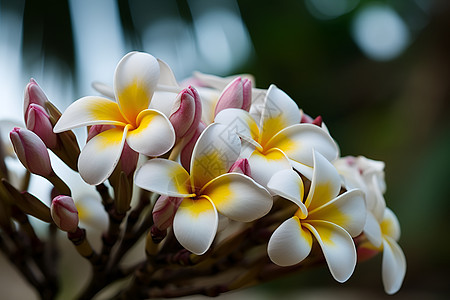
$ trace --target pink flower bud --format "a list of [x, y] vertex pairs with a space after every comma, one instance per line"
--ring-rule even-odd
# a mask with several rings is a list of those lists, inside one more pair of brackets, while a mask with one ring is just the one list
[[300, 123], [309, 123], [315, 125], [319, 127], [323, 127], [322, 126], [323, 121], [321, 116], [319, 116], [314, 119], [310, 116], [304, 113], [302, 113], [302, 117]]
[[183, 198], [171, 197], [163, 195], [158, 198], [152, 211], [154, 223], [159, 230], [164, 230], [172, 225], [175, 213], [180, 205]]
[[202, 108], [199, 94], [193, 87], [189, 86], [182, 91], [178, 94], [172, 109], [172, 112], [169, 119], [173, 126], [178, 139], [193, 133], [197, 127], [201, 117]]
[[14, 150], [19, 159], [26, 168], [32, 173], [46, 177], [52, 174], [53, 172], [47, 148], [43, 141], [34, 133], [34, 132], [16, 127], [10, 132], [10, 138], [14, 148]]
[[26, 128], [36, 133], [40, 137], [47, 147], [51, 149], [57, 147], [57, 135], [53, 131], [53, 127], [50, 120], [49, 116], [43, 107], [37, 104], [33, 103], [29, 105], [26, 121]]
[[251, 173], [250, 166], [248, 160], [249, 159], [243, 158], [239, 159], [230, 167], [229, 173], [231, 173], [231, 172], [243, 174], [251, 177]]
[[72, 198], [64, 195], [60, 195], [55, 197], [52, 201], [51, 208], [51, 215], [56, 225], [62, 230], [68, 232], [74, 232], [78, 227], [79, 220], [78, 211]]
[[120, 165], [121, 169], [125, 174], [125, 175], [129, 176], [135, 171], [139, 157], [139, 153], [138, 153], [129, 147], [127, 143], [125, 142], [123, 150], [120, 159]]
[[182, 166], [188, 171], [190, 171], [190, 163], [194, 147], [199, 137], [203, 131], [206, 127], [206, 126], [203, 122], [199, 122], [197, 128], [191, 138], [184, 144], [182, 149], [180, 153], [180, 161]]
[[225, 88], [220, 96], [215, 109], [215, 116], [221, 111], [228, 108], [239, 108], [244, 110], [249, 111], [251, 103], [252, 95], [252, 87], [250, 79], [242, 79], [241, 77], [237, 77], [237, 78], [228, 84]]
[[30, 104], [36, 104], [42, 107], [45, 107], [45, 103], [48, 102], [47, 96], [45, 94], [35, 80], [34, 81], [33, 77], [27, 85], [24, 92], [24, 114], [25, 122], [27, 122], [28, 115], [28, 111]]
[[114, 125], [92, 125], [89, 129], [87, 138], [86, 142], [87, 142], [95, 136], [102, 132], [115, 127]]

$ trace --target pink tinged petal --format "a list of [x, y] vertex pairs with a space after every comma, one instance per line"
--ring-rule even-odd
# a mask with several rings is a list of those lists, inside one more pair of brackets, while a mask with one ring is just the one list
[[215, 123], [208, 126], [202, 133], [194, 147], [191, 163], [191, 176], [192, 184], [196, 189], [200, 189], [211, 180], [223, 174], [227, 173], [230, 168], [239, 156], [241, 148], [241, 142], [235, 131], [224, 125]]
[[249, 177], [238, 173], [227, 173], [216, 178], [209, 182], [200, 193], [207, 196], [212, 201], [219, 212], [231, 219], [243, 222], [249, 222], [262, 217], [270, 211], [273, 202], [270, 193], [265, 189], [254, 181]]
[[298, 206], [301, 212], [300, 218], [306, 218], [308, 214], [307, 209], [303, 202], [304, 191], [304, 187], [303, 182], [301, 178], [296, 172], [291, 169], [287, 169], [276, 172], [271, 178], [267, 185], [270, 190], [276, 194], [281, 196], [286, 199], [290, 200]]
[[314, 168], [312, 181], [310, 190], [305, 204], [308, 208], [310, 212], [311, 211], [317, 208], [334, 199], [338, 194], [341, 188], [341, 181], [338, 173], [334, 166], [329, 162], [326, 158], [316, 151], [313, 152], [314, 162]]
[[312, 246], [312, 237], [310, 232], [301, 226], [301, 223], [298, 217], [294, 216], [281, 224], [273, 233], [269, 241], [267, 250], [270, 258], [274, 263], [280, 266], [289, 266], [294, 265], [304, 260], [310, 253]]
[[397, 292], [400, 288], [404, 279], [406, 271], [406, 259], [404, 254], [402, 250], [395, 240], [389, 237], [385, 237], [383, 241], [383, 247], [382, 270], [382, 277], [384, 288], [386, 293], [391, 295]]
[[56, 197], [52, 200], [51, 207], [51, 214], [52, 218], [57, 226], [62, 230], [68, 232], [74, 232], [78, 227], [79, 219], [78, 215], [78, 211], [72, 198], [68, 196], [61, 195]]
[[159, 156], [165, 153], [171, 149], [175, 142], [175, 132], [168, 118], [158, 111], [149, 109], [141, 112], [137, 118], [137, 125], [138, 127], [129, 131], [127, 137], [127, 144], [136, 152], [149, 156]]
[[192, 87], [190, 86], [177, 95], [177, 96], [171, 113], [169, 119], [173, 126], [178, 139], [191, 134], [196, 130], [200, 121], [202, 108], [199, 93]]
[[170, 86], [178, 86], [178, 84], [174, 74], [172, 70], [168, 64], [163, 61], [159, 59], [157, 59], [159, 66], [160, 70], [160, 74], [158, 82], [158, 84]]
[[78, 162], [78, 166], [80, 174], [84, 181], [92, 185], [96, 185], [102, 183], [110, 176], [117, 164], [123, 149], [127, 132], [127, 126], [125, 129], [121, 128], [115, 128], [102, 132], [91, 139], [81, 151]]
[[338, 197], [313, 210], [309, 210], [308, 220], [321, 220], [330, 222], [340, 226], [348, 232], [353, 237], [359, 235], [363, 230], [366, 219], [366, 209], [364, 197], [364, 193], [358, 189], [354, 189], [338, 196]]
[[33, 77], [27, 85], [24, 92], [24, 116], [25, 122], [27, 122], [28, 114], [28, 109], [30, 105], [31, 104], [36, 104], [42, 107], [45, 107], [45, 103], [49, 101], [48, 100], [45, 94], [35, 80], [34, 81]]
[[97, 82], [96, 81], [92, 82], [92, 87], [98, 92], [102, 95], [111, 99], [115, 99], [114, 90], [111, 86], [110, 86], [101, 82]]
[[239, 159], [231, 166], [229, 171], [227, 172], [231, 173], [233, 172], [235, 173], [239, 173], [251, 177], [251, 171], [248, 159], [244, 158], [240, 158], [242, 159]]
[[124, 175], [130, 176], [136, 169], [137, 163], [139, 158], [139, 154], [129, 147], [127, 143], [125, 141], [122, 153], [120, 159], [120, 169], [126, 174]]
[[260, 123], [261, 135], [258, 141], [261, 145], [265, 145], [273, 136], [281, 130], [292, 125], [300, 123], [301, 118], [301, 114], [297, 105], [285, 92], [279, 89], [275, 85], [271, 85], [268, 90], [266, 95]]
[[211, 201], [204, 197], [202, 197], [197, 199], [185, 198], [179, 207], [174, 217], [173, 226], [174, 233], [176, 238], [183, 247], [197, 255], [202, 255], [209, 249], [216, 235], [218, 223], [218, 215], [216, 209]]
[[156, 202], [152, 212], [153, 219], [155, 224], [160, 230], [164, 230], [171, 226], [172, 226], [174, 217], [177, 210], [183, 199], [184, 198], [172, 197], [161, 195]]
[[383, 220], [380, 225], [383, 236], [387, 236], [391, 238], [397, 242], [400, 238], [401, 231], [400, 228], [400, 224], [397, 217], [396, 216], [389, 208], [385, 208], [384, 216]]
[[265, 187], [266, 187], [271, 178], [276, 172], [292, 168], [289, 161], [286, 157], [283, 152], [277, 149], [272, 149], [264, 153], [262, 153], [256, 149], [248, 159], [252, 172], [252, 178], [257, 182]]
[[257, 124], [249, 113], [241, 109], [230, 108], [225, 110], [220, 111], [215, 117], [214, 122], [226, 125], [230, 128], [234, 130], [240, 137], [243, 137], [247, 140], [255, 140], [255, 144], [261, 148], [256, 141], [259, 135], [259, 130]]
[[369, 211], [367, 211], [366, 220], [364, 227], [364, 233], [367, 238], [374, 247], [379, 248], [382, 246], [382, 241], [383, 241], [381, 229], [380, 225], [374, 215]]
[[155, 57], [149, 54], [140, 52], [130, 52], [121, 59], [116, 68], [114, 78], [114, 89], [117, 101], [121, 111], [130, 124], [134, 122], [140, 112], [148, 108], [153, 94], [160, 76], [160, 69], [159, 64]]
[[23, 165], [32, 173], [42, 176], [46, 177], [53, 173], [53, 172], [47, 148], [43, 141], [33, 132], [28, 130], [15, 127], [10, 133], [10, 138], [14, 148], [15, 153]]
[[113, 125], [92, 125], [89, 129], [87, 139], [86, 137], [86, 142], [87, 142], [95, 136], [102, 132], [116, 127]]
[[355, 246], [352, 238], [346, 230], [335, 224], [324, 221], [309, 221], [308, 219], [307, 223], [301, 223], [311, 231], [319, 243], [321, 247], [330, 271], [335, 280], [341, 283], [347, 281], [352, 274], [356, 265], [357, 256]]
[[87, 96], [76, 101], [69, 106], [55, 125], [54, 132], [57, 133], [79, 127], [99, 124], [100, 125], [110, 125], [125, 126], [127, 122], [123, 117], [116, 102], [105, 98], [93, 96]]
[[176, 162], [164, 159], [155, 158], [148, 161], [136, 171], [134, 180], [136, 185], [144, 189], [163, 195], [174, 197], [188, 197], [195, 195], [191, 193], [190, 186], [190, 180], [189, 175], [185, 169]]
[[332, 161], [336, 159], [338, 155], [338, 148], [336, 144], [329, 134], [321, 128], [311, 124], [296, 124], [282, 130], [269, 141], [265, 147], [267, 149], [275, 147], [281, 150], [291, 159], [308, 166], [313, 166], [313, 149], [325, 157], [328, 161]]
[[28, 110], [26, 121], [27, 130], [28, 129], [36, 133], [44, 142], [48, 148], [55, 148], [57, 145], [57, 136], [53, 131], [53, 127], [50, 120], [49, 116], [43, 107], [37, 104], [30, 104]]
[[190, 167], [191, 163], [192, 153], [195, 145], [202, 132], [205, 130], [206, 126], [203, 122], [200, 122], [197, 127], [193, 135], [187, 141], [183, 141], [184, 143], [180, 152], [180, 161], [183, 167], [188, 171], [190, 171]]
[[221, 111], [228, 108], [233, 108], [242, 109], [248, 111], [250, 107], [251, 101], [251, 92], [252, 88], [251, 81], [247, 79], [242, 79], [241, 77], [237, 77], [231, 82], [227, 85], [220, 96], [215, 108], [215, 116]]

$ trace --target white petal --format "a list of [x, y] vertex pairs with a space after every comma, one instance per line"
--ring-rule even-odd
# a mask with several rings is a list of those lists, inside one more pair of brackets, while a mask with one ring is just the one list
[[105, 98], [93, 96], [88, 96], [80, 99], [71, 104], [65, 111], [55, 125], [54, 132], [57, 133], [79, 127], [98, 124], [108, 125], [108, 124], [112, 125], [125, 126], [127, 122], [123, 117], [116, 102]]
[[280, 266], [288, 266], [296, 264], [305, 259], [310, 253], [312, 245], [312, 237], [310, 232], [302, 227], [298, 217], [294, 216], [281, 224], [274, 232], [269, 240], [267, 252], [270, 258], [274, 263]]
[[275, 147], [281, 150], [291, 159], [308, 166], [313, 166], [313, 149], [323, 155], [328, 161], [332, 161], [338, 157], [338, 146], [328, 133], [318, 126], [311, 124], [302, 123], [293, 125], [284, 129], [279, 132], [267, 143], [266, 147], [269, 148]]
[[330, 271], [335, 280], [341, 283], [347, 281], [352, 274], [356, 265], [357, 256], [355, 246], [353, 240], [347, 231], [335, 224], [324, 221], [308, 221], [308, 223], [303, 223], [313, 234], [315, 236], [321, 247]]
[[388, 294], [393, 294], [397, 292], [400, 288], [402, 284], [406, 271], [406, 259], [402, 250], [396, 242], [396, 241], [389, 237], [385, 237], [383, 241], [383, 247], [382, 270], [382, 278], [385, 291]]
[[179, 207], [174, 217], [173, 228], [175, 236], [182, 246], [188, 250], [198, 255], [205, 253], [209, 248], [213, 241], [217, 231], [218, 221], [218, 214], [213, 204], [207, 198], [201, 198], [194, 200], [189, 198], [185, 198]]
[[183, 167], [177, 163], [169, 160], [156, 158], [148, 161], [137, 170], [135, 176], [135, 184], [143, 189], [155, 192], [159, 194], [174, 197], [188, 197], [193, 195], [190, 191], [190, 180], [189, 175]]
[[114, 88], [116, 99], [123, 114], [129, 121], [130, 123], [134, 122], [138, 114], [143, 110], [147, 109], [159, 79], [160, 71], [158, 61], [150, 54], [139, 52], [130, 52], [121, 59], [116, 68], [114, 78]]
[[366, 220], [366, 222], [364, 228], [364, 233], [370, 242], [374, 246], [377, 248], [380, 248], [382, 244], [383, 239], [380, 225], [374, 215], [369, 211], [367, 211]]
[[364, 193], [358, 189], [353, 189], [355, 190], [348, 191], [320, 207], [312, 211], [309, 211], [308, 220], [321, 220], [328, 221], [337, 225], [338, 225], [344, 229], [353, 237], [359, 235], [363, 230], [366, 219], [366, 209], [364, 197]]
[[383, 236], [387, 236], [397, 241], [399, 240], [401, 232], [400, 228], [400, 224], [395, 214], [388, 208], [386, 208], [384, 213], [384, 217], [382, 222], [380, 224]]
[[271, 178], [267, 185], [270, 190], [275, 193], [295, 203], [301, 210], [304, 217], [306, 217], [308, 213], [306, 206], [303, 204], [304, 188], [303, 182], [300, 177], [296, 172], [291, 169], [287, 169], [276, 172]]
[[115, 96], [114, 91], [112, 87], [104, 83], [95, 81], [93, 82], [92, 83], [92, 87], [98, 92], [104, 96], [109, 98], [111, 99], [115, 99]]
[[220, 213], [234, 220], [244, 222], [250, 222], [267, 214], [270, 210], [272, 206], [272, 198], [269, 192], [264, 188], [258, 184], [249, 177], [242, 174], [234, 173], [227, 173], [214, 179], [207, 184], [200, 193], [209, 197]]
[[158, 111], [149, 109], [141, 112], [137, 119], [138, 128], [129, 131], [127, 137], [127, 142], [130, 147], [137, 152], [149, 156], [158, 156], [165, 153], [171, 149], [175, 142], [175, 132], [168, 118]]
[[309, 211], [311, 211], [334, 199], [338, 194], [341, 188], [341, 181], [338, 173], [334, 166], [323, 156], [314, 150], [313, 154], [314, 160], [314, 165], [313, 178], [311, 183], [311, 187], [305, 204]]
[[267, 185], [273, 175], [274, 174], [279, 171], [292, 168], [289, 161], [284, 154], [284, 153], [277, 149], [271, 149], [263, 154], [256, 149], [248, 159], [250, 166], [252, 177], [255, 181], [267, 188]]
[[233, 108], [229, 108], [221, 111], [215, 116], [214, 122], [226, 125], [237, 133], [240, 137], [244, 137], [247, 139], [258, 140], [259, 131], [258, 127], [252, 116], [245, 110]]
[[283, 91], [279, 89], [274, 85], [272, 84], [269, 88], [266, 95], [263, 108], [259, 127], [261, 131], [260, 140], [257, 141], [261, 144], [264, 145], [278, 132], [283, 129], [292, 125], [300, 123], [301, 117], [301, 113], [296, 103]]
[[289, 160], [293, 168], [308, 179], [308, 180], [312, 181], [313, 173], [313, 167], [300, 163], [291, 159]]
[[241, 143], [239, 138], [236, 133], [225, 125], [215, 123], [208, 126], [202, 133], [196, 143], [192, 155], [190, 171], [193, 184], [197, 189], [200, 189], [209, 181], [223, 174], [227, 173], [230, 168], [239, 156], [241, 148]]
[[159, 84], [170, 86], [178, 86], [178, 84], [174, 74], [172, 70], [168, 64], [163, 61], [159, 59], [157, 59], [159, 65], [160, 71], [160, 76], [158, 81], [158, 85]]
[[80, 174], [84, 181], [92, 185], [96, 185], [103, 182], [110, 176], [118, 162], [122, 152], [126, 134], [127, 128], [113, 128], [100, 133], [89, 140], [81, 152], [78, 161], [78, 167]]

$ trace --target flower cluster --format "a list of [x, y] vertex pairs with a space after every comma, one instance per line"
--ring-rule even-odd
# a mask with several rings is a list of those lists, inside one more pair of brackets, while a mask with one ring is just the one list
[[[117, 293], [117, 297], [172, 297], [198, 293], [212, 295], [271, 279], [274, 274], [284, 274], [322, 262], [327, 264], [332, 276], [339, 282], [344, 282], [352, 275], [357, 262], [383, 251], [382, 275], [385, 291], [390, 295], [400, 289], [406, 270], [405, 257], [397, 242], [400, 236], [399, 221], [385, 203], [384, 163], [361, 157], [340, 157], [339, 149], [321, 117], [314, 119], [304, 113], [286, 93], [273, 84], [267, 89], [254, 88], [252, 76], [239, 76], [224, 78], [198, 73], [182, 83], [178, 82], [167, 64], [147, 53], [131, 52], [124, 56], [117, 66], [112, 87], [97, 83], [93, 85], [104, 96], [89, 96], [76, 100], [61, 114], [49, 101], [35, 81], [31, 80], [25, 91], [25, 121], [27, 129], [16, 128], [9, 134], [17, 156], [30, 173], [47, 178], [54, 186], [51, 208], [27, 192], [20, 192], [8, 182], [8, 174], [2, 174], [2, 205], [9, 208], [17, 206], [22, 215], [32, 215], [66, 232], [80, 254], [94, 265], [94, 279], [81, 296], [89, 298], [110, 283], [127, 276], [133, 276], [133, 283]], [[53, 170], [47, 149], [49, 149], [80, 175], [85, 182], [96, 187], [109, 218], [109, 226], [103, 237], [103, 249], [99, 254], [91, 247], [86, 237], [86, 230], [78, 227], [82, 217], [71, 197], [71, 189]], [[144, 261], [127, 273], [120, 264], [124, 254], [147, 232]], [[88, 127], [88, 135], [84, 146], [80, 151], [72, 128]], [[201, 286], [194, 279], [205, 275], [219, 278], [210, 286]], [[224, 281], [217, 274], [230, 272], [229, 278]]]

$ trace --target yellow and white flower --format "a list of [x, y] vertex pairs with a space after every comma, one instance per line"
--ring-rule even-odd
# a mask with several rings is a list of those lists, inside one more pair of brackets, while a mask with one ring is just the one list
[[312, 234], [318, 242], [323, 252], [332, 276], [339, 282], [344, 282], [350, 277], [354, 270], [357, 259], [355, 245], [352, 238], [360, 234], [364, 226], [366, 215], [364, 195], [360, 189], [353, 189], [340, 195], [341, 183], [338, 173], [331, 163], [322, 155], [314, 150], [313, 157], [313, 168], [312, 183], [307, 197], [304, 201], [304, 190], [303, 183], [299, 175], [294, 170], [283, 170], [276, 173], [268, 183], [269, 188], [285, 198], [293, 202], [299, 207], [294, 216], [284, 222], [275, 230], [268, 243], [268, 255], [275, 264], [282, 266], [287, 266], [296, 264], [307, 258], [312, 248]]
[[99, 125], [114, 125], [115, 127], [98, 134], [88, 142], [81, 152], [78, 162], [79, 173], [88, 184], [98, 184], [106, 180], [114, 169], [121, 155], [125, 142], [136, 152], [149, 156], [159, 156], [170, 150], [175, 143], [175, 135], [173, 127], [166, 116], [159, 111], [148, 108], [157, 85], [168, 78], [173, 78], [162, 72], [170, 72], [169, 68], [161, 68], [159, 61], [149, 54], [137, 52], [131, 52], [124, 56], [116, 68], [114, 78], [114, 91], [115, 101], [102, 97], [89, 96], [79, 99], [68, 107], [54, 127], [56, 133], [82, 126]]
[[359, 251], [383, 252], [382, 265], [382, 278], [385, 291], [388, 294], [394, 294], [400, 289], [406, 272], [406, 259], [404, 253], [398, 243], [400, 236], [400, 225], [398, 219], [390, 209], [386, 207], [386, 203], [383, 195], [386, 189], [386, 185], [384, 179], [384, 162], [372, 160], [361, 156], [355, 157], [350, 156], [341, 158], [335, 161], [334, 164], [343, 178], [346, 188], [359, 188], [364, 192], [367, 206], [367, 216], [364, 228], [364, 234], [368, 239], [357, 246]]
[[236, 130], [241, 137], [249, 144], [252, 151], [248, 157], [252, 173], [252, 177], [259, 183], [266, 187], [271, 177], [275, 172], [293, 167], [308, 178], [312, 176], [313, 157], [312, 148], [322, 154], [327, 160], [331, 161], [337, 158], [339, 150], [336, 144], [329, 134], [327, 130], [316, 125], [304, 123], [300, 124], [302, 117], [302, 112], [297, 105], [286, 93], [279, 89], [274, 85], [270, 85], [261, 107], [257, 103], [252, 106], [249, 113], [239, 109], [227, 109], [220, 112], [215, 118], [215, 122], [225, 124], [232, 130]]
[[135, 174], [135, 183], [140, 187], [166, 196], [183, 198], [175, 214], [173, 222], [173, 228], [175, 236], [182, 246], [193, 253], [202, 254], [208, 250], [213, 241], [217, 231], [219, 217], [218, 212], [233, 220], [245, 222], [249, 222], [261, 217], [268, 213], [272, 206], [272, 197], [265, 189], [246, 175], [228, 172], [239, 156], [241, 145], [239, 138], [235, 133], [230, 135], [225, 125], [218, 124], [212, 124], [203, 131], [194, 148], [190, 168], [190, 174], [179, 164], [170, 160], [155, 158], [145, 163]]

